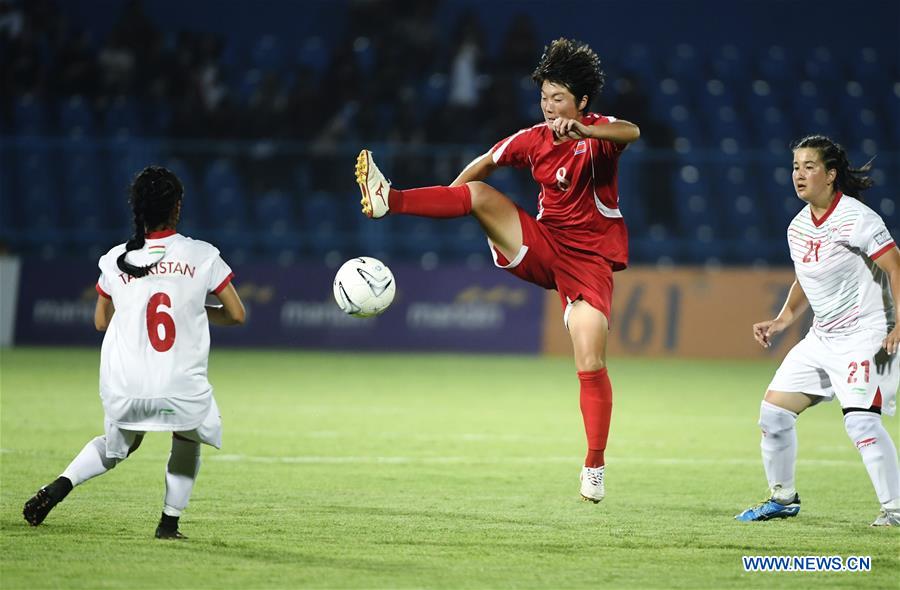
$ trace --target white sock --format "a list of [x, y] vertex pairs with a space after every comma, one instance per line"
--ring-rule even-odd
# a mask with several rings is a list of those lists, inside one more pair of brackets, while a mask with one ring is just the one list
[[186, 507], [189, 501], [200, 466], [200, 443], [180, 439], [173, 436], [172, 441], [172, 448], [166, 471], [166, 488], [163, 512], [168, 515], [178, 517]]
[[795, 426], [797, 414], [763, 400], [761, 405], [759, 425], [762, 430], [761, 447], [763, 463], [770, 490], [775, 490], [777, 500], [791, 500], [795, 493], [795, 470], [797, 451], [797, 438]]
[[845, 415], [844, 419], [845, 429], [859, 451], [874, 487], [879, 501], [885, 508], [894, 509], [900, 507], [900, 470], [895, 446], [889, 434], [882, 424], [881, 415], [870, 412], [852, 412]]
[[114, 468], [122, 459], [108, 458], [106, 454], [106, 436], [98, 436], [91, 440], [72, 461], [61, 475], [69, 479], [74, 487], [94, 477], [101, 475]]

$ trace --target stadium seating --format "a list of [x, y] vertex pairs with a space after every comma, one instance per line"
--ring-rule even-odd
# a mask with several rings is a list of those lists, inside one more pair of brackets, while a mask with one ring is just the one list
[[[11, 95], [3, 122], [0, 226], [17, 251], [32, 252], [15, 228], [44, 232], [40, 241], [69, 240], [81, 245], [104, 244], [130, 226], [125, 190], [134, 174], [148, 163], [161, 162], [174, 170], [186, 185], [182, 230], [221, 243], [241, 256], [281, 257], [288, 251], [311, 257], [365, 253], [415, 260], [427, 252], [444, 261], [487, 255], [482, 233], [474, 220], [443, 221], [409, 218], [367, 222], [346, 194], [356, 188], [341, 175], [339, 162], [351, 161], [358, 142], [374, 137], [387, 140], [401, 123], [421, 125], [419, 137], [439, 134], [452, 83], [447, 62], [456, 42], [451, 25], [467, 10], [463, 0], [449, 0], [435, 10], [438, 52], [417, 79], [403, 72], [392, 91], [407, 89], [403, 105], [380, 90], [372, 101], [322, 115], [319, 135], [305, 143], [255, 137], [225, 142], [161, 140], [180, 135], [179, 125], [202, 116], [154, 96], [55, 96], [30, 93]], [[648, 111], [639, 116], [659, 123], [676, 138], [673, 148], [656, 146], [651, 136], [629, 150], [619, 164], [621, 204], [629, 229], [634, 260], [733, 264], [784, 263], [783, 231], [801, 206], [790, 183], [790, 142], [809, 133], [831, 134], [850, 149], [854, 164], [876, 155], [876, 183], [870, 202], [892, 228], [900, 228], [900, 201], [890, 188], [900, 184], [900, 90], [897, 53], [877, 38], [869, 45], [796, 43], [775, 31], [758, 40], [745, 31], [700, 43], [701, 27], [666, 36], [644, 36], [622, 46], [598, 45], [609, 77], [602, 104], [620, 106], [616, 78], [630, 76], [645, 90]], [[330, 75], [335, 55], [352, 59], [362, 78], [357, 80], [361, 97], [377, 87], [384, 40], [378, 31], [360, 33], [350, 16], [356, 7], [341, 1], [317, 4], [320, 18], [271, 23], [259, 14], [225, 5], [211, 22], [201, 6], [179, 6], [177, 17], [182, 28], [217, 33], [223, 51], [217, 56], [230, 100], [243, 109], [269, 80], [288, 94], [302, 83], [316, 86]], [[454, 158], [485, 146], [386, 143], [381, 149], [399, 175], [410, 151], [418, 176], [446, 182], [457, 168]], [[540, 118], [530, 74], [498, 71], [502, 39], [488, 39], [479, 74], [512, 92], [505, 105], [523, 125]], [[670, 219], [660, 220], [646, 173], [670, 175], [646, 164], [662, 160], [673, 167], [670, 190], [676, 204]], [[503, 169], [490, 178], [492, 185], [533, 209], [536, 190], [531, 180]], [[492, 30], [505, 31], [516, 14], [487, 2], [476, 14]], [[532, 19], [540, 41], [558, 35], [558, 21], [526, 3], [520, 10]], [[286, 164], [263, 171], [256, 163], [261, 152], [282, 154]], [[178, 48], [179, 38], [168, 32], [166, 47]], [[154, 11], [176, 6], [171, 0], [160, 0]], [[324, 132], [325, 119], [342, 131]]]

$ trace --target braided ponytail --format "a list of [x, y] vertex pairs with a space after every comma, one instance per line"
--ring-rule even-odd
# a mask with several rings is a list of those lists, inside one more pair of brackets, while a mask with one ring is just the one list
[[873, 186], [874, 182], [867, 174], [872, 167], [873, 158], [864, 165], [858, 168], [853, 168], [850, 163], [846, 152], [842, 146], [834, 142], [828, 137], [820, 135], [813, 135], [802, 138], [792, 145], [792, 150], [803, 148], [812, 148], [818, 151], [823, 161], [826, 170], [836, 170], [835, 189], [848, 194], [862, 201], [862, 192]]
[[145, 242], [145, 232], [172, 220], [175, 211], [183, 196], [183, 187], [179, 179], [171, 171], [159, 166], [148, 166], [137, 175], [130, 186], [129, 197], [134, 217], [134, 235], [126, 242], [125, 251], [117, 259], [117, 266], [128, 275], [138, 278], [146, 276], [156, 264], [137, 266], [126, 261], [127, 252], [143, 249]]

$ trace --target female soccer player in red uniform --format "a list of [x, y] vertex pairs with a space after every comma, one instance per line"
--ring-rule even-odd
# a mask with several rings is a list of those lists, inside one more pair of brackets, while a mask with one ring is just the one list
[[[488, 238], [496, 265], [527, 281], [559, 292], [565, 311], [565, 323], [571, 337], [580, 384], [580, 401], [589, 448], [581, 474], [581, 497], [597, 503], [604, 498], [604, 453], [607, 443], [613, 397], [605, 359], [613, 285], [612, 273], [627, 267], [627, 231], [618, 207], [617, 160], [627, 145], [640, 137], [639, 127], [629, 122], [585, 111], [592, 100], [602, 89], [604, 77], [597, 54], [582, 42], [560, 38], [548, 45], [532, 77], [540, 88], [543, 122], [515, 133], [469, 164], [450, 185], [396, 191], [377, 168], [369, 150], [361, 150], [356, 167], [357, 182], [361, 188], [363, 213], [377, 219], [389, 213], [444, 218], [474, 215]], [[537, 218], [531, 217], [508, 197], [482, 181], [500, 166], [528, 167], [540, 188]]]

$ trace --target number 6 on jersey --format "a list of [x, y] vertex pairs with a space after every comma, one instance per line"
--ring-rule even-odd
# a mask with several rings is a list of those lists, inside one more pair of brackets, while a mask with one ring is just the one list
[[[161, 292], [151, 295], [146, 312], [146, 320], [149, 339], [152, 347], [159, 352], [166, 352], [172, 348], [176, 335], [176, 327], [172, 315], [159, 307], [165, 306], [171, 310], [172, 306], [171, 300], [168, 294]], [[159, 334], [162, 327], [162, 335]]]

